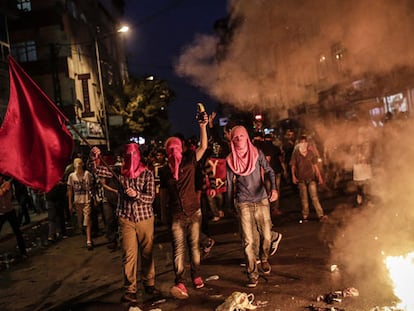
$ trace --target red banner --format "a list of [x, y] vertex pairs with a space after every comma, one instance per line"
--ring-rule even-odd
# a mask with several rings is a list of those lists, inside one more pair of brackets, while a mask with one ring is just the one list
[[73, 139], [65, 124], [66, 118], [63, 114], [48, 97], [27, 74], [13, 58], [9, 56], [10, 90], [10, 94], [8, 106], [0, 132], [0, 172], [15, 179], [28, 186], [46, 192], [50, 190], [61, 178], [71, 156], [73, 148]]

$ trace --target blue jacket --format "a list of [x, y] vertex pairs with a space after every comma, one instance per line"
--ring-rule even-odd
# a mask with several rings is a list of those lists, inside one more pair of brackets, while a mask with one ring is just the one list
[[256, 203], [261, 201], [269, 196], [266, 191], [262, 174], [262, 168], [271, 182], [271, 189], [276, 191], [275, 176], [274, 171], [269, 164], [261, 150], [259, 150], [259, 156], [254, 171], [250, 175], [244, 176], [238, 175], [233, 172], [227, 164], [227, 195], [230, 206], [233, 206], [234, 198], [237, 203]]

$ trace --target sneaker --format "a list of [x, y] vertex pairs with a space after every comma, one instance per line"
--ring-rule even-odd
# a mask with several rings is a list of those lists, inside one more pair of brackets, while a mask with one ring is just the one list
[[250, 278], [246, 285], [246, 287], [253, 288], [255, 288], [256, 287], [258, 283], [258, 279], [256, 278]]
[[182, 283], [178, 283], [170, 289], [170, 291], [171, 295], [177, 299], [186, 299], [189, 297], [188, 292], [184, 284]]
[[277, 238], [271, 242], [270, 256], [273, 256], [276, 252], [278, 249], [279, 244], [282, 238], [282, 234], [280, 233], [278, 233]]
[[216, 216], [212, 218], [213, 223], [214, 222], [218, 222], [220, 219], [220, 217], [218, 216]]
[[156, 297], [161, 296], [161, 291], [156, 288], [154, 287], [156, 286], [144, 286], [144, 290], [146, 294]]
[[262, 270], [264, 274], [270, 274], [271, 270], [271, 264], [270, 266], [269, 262], [265, 261], [263, 262], [261, 262], [261, 270]]
[[203, 247], [203, 252], [202, 256], [203, 258], [207, 257], [215, 243], [215, 241], [213, 239], [209, 238], [209, 242], [208, 242], [207, 246]]
[[307, 223], [308, 221], [308, 219], [307, 218], [303, 218], [298, 222], [300, 223], [304, 224], [302, 223]]
[[128, 292], [126, 292], [121, 298], [121, 302], [130, 302], [135, 303], [137, 302], [136, 293]]
[[92, 242], [87, 242], [87, 249], [90, 251], [94, 249], [94, 246]]
[[199, 289], [204, 287], [204, 283], [201, 277], [197, 277], [193, 279], [193, 284], [196, 289]]

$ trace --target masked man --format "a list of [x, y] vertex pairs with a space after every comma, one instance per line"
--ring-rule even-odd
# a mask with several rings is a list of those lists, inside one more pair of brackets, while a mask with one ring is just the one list
[[200, 274], [200, 248], [199, 243], [202, 214], [200, 206], [199, 196], [196, 185], [196, 176], [197, 162], [200, 161], [207, 148], [208, 144], [206, 126], [208, 122], [208, 117], [206, 113], [203, 119], [198, 121], [200, 128], [200, 146], [195, 150], [188, 148], [183, 148], [183, 143], [181, 139], [177, 137], [169, 137], [165, 143], [165, 147], [168, 157], [168, 164], [160, 173], [160, 186], [168, 190], [169, 203], [172, 219], [173, 254], [174, 260], [175, 284], [170, 291], [173, 296], [178, 299], [185, 299], [189, 297], [185, 282], [186, 251], [188, 248], [190, 261], [190, 270], [193, 286], [197, 289], [201, 288], [205, 285]]
[[[272, 225], [269, 201], [272, 202], [278, 200], [278, 195], [275, 183], [275, 174], [265, 157], [262, 151], [256, 148], [250, 140], [247, 130], [242, 126], [236, 126], [231, 129], [230, 138], [231, 153], [226, 157], [227, 165], [227, 187], [228, 203], [233, 204], [239, 218], [244, 252], [247, 264], [246, 266], [248, 278], [246, 286], [252, 288], [257, 286], [259, 274], [257, 262], [257, 258], [260, 258], [262, 272], [268, 275], [271, 271], [271, 266], [268, 261], [272, 240]], [[268, 196], [262, 175], [262, 169], [271, 183], [270, 191]], [[278, 240], [280, 242], [281, 234]]]
[[[125, 293], [121, 300], [125, 302], [137, 303], [137, 276], [138, 268], [141, 267], [141, 277], [145, 292], [152, 296], [157, 296], [161, 293], [155, 288], [155, 267], [153, 255], [154, 225], [154, 214], [152, 205], [155, 197], [155, 189], [154, 176], [151, 170], [146, 167], [141, 161], [141, 157], [139, 146], [134, 143], [124, 145], [123, 160], [120, 177], [118, 175], [118, 201], [116, 214], [117, 214], [122, 237], [123, 259], [123, 276]], [[91, 151], [91, 160], [95, 160], [100, 155], [100, 151], [97, 147], [93, 147]]]

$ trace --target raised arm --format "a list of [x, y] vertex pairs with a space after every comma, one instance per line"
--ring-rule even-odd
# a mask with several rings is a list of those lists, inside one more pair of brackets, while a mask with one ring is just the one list
[[208, 145], [207, 129], [206, 129], [208, 122], [208, 116], [206, 112], [204, 115], [204, 119], [198, 122], [200, 127], [200, 144], [198, 148], [197, 148], [195, 152], [196, 154], [196, 160], [199, 161], [202, 157], [207, 149]]

